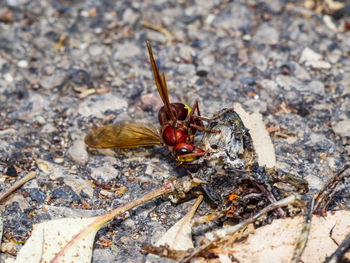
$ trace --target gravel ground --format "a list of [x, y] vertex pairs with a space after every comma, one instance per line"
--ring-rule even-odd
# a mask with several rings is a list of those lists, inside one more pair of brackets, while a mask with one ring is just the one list
[[[176, 166], [165, 147], [152, 147], [129, 150], [86, 151], [83, 138], [93, 124], [102, 124], [131, 119], [152, 123], [158, 127], [157, 114], [161, 102], [156, 91], [144, 41], [150, 40], [160, 70], [165, 72], [171, 101], [182, 101], [190, 105], [197, 99], [203, 116], [211, 116], [224, 107], [229, 107], [239, 101], [247, 111], [262, 113], [267, 127], [281, 127], [278, 132], [271, 133], [279, 167], [304, 177], [309, 181], [311, 193], [315, 192], [350, 159], [350, 30], [346, 31], [350, 18], [349, 7], [340, 14], [327, 11], [328, 15], [304, 8], [304, 1], [255, 0], [241, 1], [200, 0], [190, 1], [110, 1], [76, 1], [0, 0], [0, 191], [7, 189], [17, 179], [34, 170], [38, 175], [0, 205], [4, 221], [4, 232], [19, 241], [25, 241], [30, 234], [33, 224], [54, 218], [95, 215], [132, 200], [162, 184], [162, 180], [186, 174], [182, 168]], [[162, 233], [183, 216], [193, 202], [184, 202], [174, 207], [168, 200], [159, 198], [133, 210], [123, 218], [114, 221], [98, 233], [92, 262], [140, 262], [145, 259], [142, 246], [158, 239]], [[350, 188], [345, 184], [333, 205], [349, 208]], [[206, 203], [199, 208], [199, 214], [205, 214]], [[18, 243], [11, 252], [16, 253], [22, 245]], [[112, 193], [105, 188], [113, 185], [116, 190]], [[110, 240], [111, 246], [103, 247]], [[12, 256], [3, 253], [2, 258]]]

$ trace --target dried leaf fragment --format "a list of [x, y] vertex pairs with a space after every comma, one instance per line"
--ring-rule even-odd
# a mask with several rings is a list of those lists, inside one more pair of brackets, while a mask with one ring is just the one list
[[[243, 263], [254, 262], [258, 258], [260, 262], [289, 262], [292, 256], [295, 240], [302, 221], [302, 216], [297, 216], [299, 217], [274, 220], [272, 224], [262, 227], [258, 229], [244, 241], [240, 243], [235, 243], [232, 249], [234, 249], [234, 256], [239, 262]], [[337, 246], [332, 238], [339, 244], [346, 236], [350, 231], [350, 211], [338, 211], [333, 213], [328, 213], [326, 217], [313, 216], [312, 221], [311, 230], [307, 244], [301, 259], [301, 261], [306, 263], [310, 262], [322, 262], [336, 250]], [[348, 260], [350, 257], [350, 252], [344, 255]]]

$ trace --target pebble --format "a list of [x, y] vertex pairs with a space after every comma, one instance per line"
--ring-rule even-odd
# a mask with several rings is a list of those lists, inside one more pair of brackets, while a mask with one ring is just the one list
[[102, 180], [109, 181], [113, 180], [121, 173], [111, 165], [106, 164], [97, 168], [92, 168], [91, 171], [91, 177], [96, 180], [100, 180], [102, 178], [104, 179]]
[[340, 59], [342, 55], [342, 52], [338, 49], [336, 49], [334, 50], [327, 55], [327, 59], [333, 64], [337, 63]]
[[298, 79], [302, 81], [307, 81], [311, 80], [310, 74], [299, 64], [293, 61], [291, 61], [291, 65], [294, 69], [294, 76]]
[[231, 11], [226, 14], [224, 14], [220, 16], [217, 15], [212, 24], [214, 27], [219, 29], [222, 28], [226, 30], [233, 31], [238, 30], [247, 29], [250, 27], [252, 14], [246, 6], [238, 2], [234, 1], [228, 4], [225, 8], [226, 10], [230, 10]]
[[64, 158], [54, 158], [54, 162], [60, 164], [62, 164], [64, 162]]
[[177, 70], [180, 73], [178, 74], [185, 75], [191, 75], [189, 76], [195, 75], [195, 66], [192, 64], [184, 64], [182, 63], [178, 65]]
[[265, 89], [272, 91], [277, 91], [279, 89], [278, 85], [275, 81], [268, 79], [264, 79], [262, 80], [257, 80], [257, 83], [262, 87]]
[[338, 122], [333, 126], [333, 131], [338, 135], [342, 137], [350, 137], [350, 119], [346, 119]]
[[17, 66], [21, 68], [27, 68], [28, 66], [28, 62], [25, 60], [20, 60], [19, 62], [18, 60]]
[[86, 150], [86, 146], [83, 140], [77, 140], [75, 141], [74, 141], [69, 149], [68, 148], [67, 154], [71, 159], [81, 164], [86, 164], [88, 160], [88, 154]]
[[4, 79], [8, 82], [13, 82], [13, 80], [14, 80], [12, 75], [10, 73], [6, 73], [4, 76]]
[[[128, 105], [127, 101], [118, 96], [111, 94], [105, 94], [101, 95], [98, 95], [89, 97], [79, 104], [77, 112], [83, 116], [87, 117], [90, 116], [94, 116], [98, 118], [105, 118], [104, 114], [107, 110], [112, 111], [117, 111], [127, 107]], [[74, 109], [70, 110], [74, 111]]]
[[[143, 106], [150, 107], [153, 111], [157, 111], [164, 105], [158, 93], [149, 93], [141, 96], [140, 100]], [[176, 101], [175, 99], [170, 96], [169, 95], [169, 100], [172, 101]]]
[[256, 99], [247, 99], [249, 100], [245, 101], [243, 105], [247, 107], [251, 112], [256, 112], [263, 113], [267, 111], [267, 103], [264, 101], [263, 101]]
[[36, 121], [40, 124], [42, 125], [46, 124], [46, 121], [44, 117], [40, 115], [36, 117]]
[[89, 183], [82, 179], [78, 177], [72, 176], [64, 176], [63, 178], [64, 183], [70, 187], [76, 194], [80, 195], [82, 192], [86, 194], [90, 199], [93, 198], [94, 191], [92, 187]]
[[96, 57], [102, 55], [104, 52], [104, 46], [95, 44], [94, 45], [90, 45], [88, 49], [91, 56]]
[[36, 115], [41, 114], [44, 110], [49, 105], [50, 101], [47, 96], [34, 92], [30, 92], [29, 95], [29, 99], [27, 100], [22, 100], [19, 105], [18, 111], [13, 115], [19, 119], [25, 121], [32, 121], [33, 117]]
[[124, 60], [130, 58], [132, 58], [139, 55], [141, 51], [140, 48], [140, 46], [135, 44], [134, 42], [127, 42], [118, 46], [113, 58], [115, 60]]
[[290, 90], [293, 88], [297, 89], [295, 90], [300, 90], [304, 89], [304, 84], [295, 78], [291, 76], [281, 75], [281, 74], [277, 76], [275, 81], [276, 81], [277, 84], [282, 87], [286, 90]]
[[205, 66], [210, 66], [214, 64], [215, 63], [215, 59], [214, 55], [210, 54], [206, 55], [206, 56], [202, 58], [202, 64]]
[[302, 52], [302, 53], [299, 60], [300, 63], [305, 63], [306, 66], [310, 66], [316, 69], [327, 69], [331, 68], [331, 67], [330, 63], [326, 62], [327, 61], [322, 60], [322, 56], [314, 51], [308, 47], [306, 47]]
[[32, 188], [30, 189], [26, 189], [27, 193], [28, 192], [31, 199], [40, 203], [43, 203], [46, 197], [46, 195], [38, 189], [36, 188]]
[[42, 87], [46, 89], [50, 89], [63, 85], [65, 81], [67, 81], [69, 76], [68, 75], [67, 71], [57, 69], [53, 71], [51, 75], [42, 76], [39, 81], [39, 83]]
[[273, 12], [278, 13], [282, 11], [284, 7], [285, 6], [283, 1], [277, 0], [264, 0], [264, 4], [265, 2]]
[[124, 11], [122, 19], [128, 23], [128, 24], [133, 25], [135, 23], [139, 16], [139, 14], [134, 12], [133, 11], [131, 8], [128, 8]]
[[279, 39], [279, 32], [275, 29], [277, 28], [272, 27], [265, 23], [264, 23], [260, 25], [256, 33], [253, 37], [253, 41], [259, 44], [261, 44], [274, 45], [278, 43]]
[[344, 73], [342, 80], [341, 79], [340, 83], [343, 87], [343, 91], [342, 94], [343, 96], [349, 94], [350, 94], [350, 72], [345, 72], [347, 73]]
[[311, 82], [306, 86], [306, 89], [315, 94], [322, 95], [326, 94], [325, 93], [325, 88], [323, 83], [319, 81], [315, 80]]
[[180, 46], [180, 54], [179, 52], [180, 57], [186, 60], [191, 60], [193, 55], [195, 54], [195, 52], [193, 48], [189, 46]]
[[255, 66], [261, 71], [265, 71], [267, 69], [267, 65], [268, 66], [266, 57], [261, 53], [259, 52], [253, 52], [251, 56], [252, 61]]

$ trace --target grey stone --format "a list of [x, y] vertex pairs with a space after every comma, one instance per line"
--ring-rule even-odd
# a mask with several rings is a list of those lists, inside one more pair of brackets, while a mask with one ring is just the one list
[[260, 25], [256, 33], [253, 37], [253, 41], [259, 44], [264, 44], [273, 45], [278, 43], [279, 39], [279, 33], [276, 28], [272, 27], [265, 23], [264, 23]]
[[257, 112], [262, 113], [266, 112], [267, 108], [267, 103], [263, 101], [256, 99], [250, 99], [244, 102], [244, 106], [246, 106], [250, 112]]
[[69, 149], [68, 148], [67, 154], [71, 159], [77, 162], [82, 164], [86, 164], [88, 160], [88, 154], [86, 150], [86, 146], [83, 140], [78, 140], [74, 141]]
[[327, 62], [323, 60], [321, 55], [317, 53], [313, 50], [307, 47], [302, 51], [302, 53], [300, 57], [300, 63], [305, 63], [306, 66], [310, 66], [317, 69], [327, 69], [331, 68], [331, 65]]
[[64, 176], [63, 179], [65, 184], [71, 187], [74, 192], [79, 195], [83, 192], [84, 193], [89, 196], [90, 200], [93, 197], [94, 191], [91, 185], [92, 184], [90, 184], [84, 180], [78, 177], [72, 176]]
[[295, 90], [300, 90], [304, 89], [303, 86], [304, 86], [302, 82], [301, 82], [295, 78], [291, 76], [282, 75], [278, 75], [275, 80], [278, 85], [284, 88], [284, 89], [289, 91], [290, 90], [293, 88], [297, 89]]
[[294, 74], [296, 78], [302, 81], [309, 81], [311, 79], [310, 75], [302, 66], [297, 63], [293, 61], [292, 60], [291, 64], [294, 68]]
[[319, 81], [315, 81], [317, 80], [310, 82], [307, 86], [306, 88], [311, 92], [315, 94], [322, 95], [326, 94], [325, 93], [325, 88], [323, 83]]
[[126, 100], [112, 94], [104, 94], [102, 95], [92, 96], [85, 100], [79, 104], [77, 112], [83, 116], [94, 116], [99, 118], [103, 118], [104, 116], [104, 112], [108, 110], [115, 111], [117, 111], [127, 107], [128, 104], [127, 104]]
[[51, 89], [62, 85], [66, 82], [69, 76], [68, 77], [67, 71], [58, 69], [54, 69], [51, 75], [42, 76], [39, 81], [40, 85], [45, 88], [47, 89]]
[[253, 52], [251, 56], [252, 62], [259, 70], [264, 71], [267, 69], [267, 60], [264, 55], [259, 52]]
[[338, 135], [344, 137], [350, 137], [350, 119], [346, 119], [338, 122], [333, 126], [333, 131]]
[[340, 83], [343, 87], [343, 90], [342, 95], [345, 95], [350, 94], [350, 74], [349, 72], [345, 72], [347, 73], [344, 73], [343, 77]]
[[136, 44], [131, 42], [127, 42], [118, 46], [117, 49], [116, 53], [114, 55], [114, 59], [117, 60], [122, 60], [137, 56], [139, 55], [141, 51], [139, 46], [135, 45]]

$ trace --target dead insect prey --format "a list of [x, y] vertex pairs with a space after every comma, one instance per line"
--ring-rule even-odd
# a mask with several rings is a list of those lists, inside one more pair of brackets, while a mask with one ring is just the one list
[[[302, 233], [297, 241], [293, 260], [297, 261], [300, 256], [306, 240], [309, 225], [308, 221], [310, 213], [306, 211], [306, 201], [302, 201], [302, 195], [308, 191], [308, 183], [304, 179], [282, 171], [268, 168], [259, 165], [250, 134], [237, 113], [231, 108], [221, 110], [210, 119], [201, 118], [196, 102], [192, 110], [183, 104], [178, 103], [185, 116], [178, 116], [179, 111], [177, 103], [169, 103], [164, 74], [160, 75], [157, 70], [149, 43], [148, 45], [152, 67], [157, 87], [165, 105], [158, 114], [162, 128], [160, 136], [151, 125], [136, 124], [131, 122], [118, 123], [101, 127], [90, 132], [85, 139], [86, 144], [91, 147], [103, 148], [108, 147], [127, 148], [162, 144], [167, 146], [179, 164], [183, 165], [188, 172], [190, 176], [182, 180], [177, 180], [174, 184], [174, 190], [168, 195], [174, 203], [187, 195], [191, 188], [199, 186], [202, 191], [216, 211], [206, 218], [202, 218], [194, 221], [201, 223], [214, 219], [224, 220], [228, 219], [241, 224], [245, 222], [255, 222], [255, 225], [263, 225], [276, 218], [304, 213], [306, 215]], [[176, 259], [187, 261], [208, 249], [210, 245], [199, 247]], [[194, 137], [197, 129], [203, 130], [204, 134], [198, 146], [194, 146]], [[169, 142], [174, 134], [180, 134], [174, 142]], [[157, 253], [155, 248], [151, 246], [147, 250]], [[202, 119], [208, 122], [204, 129]], [[210, 241], [211, 247], [216, 244]], [[219, 237], [212, 239], [218, 241]], [[197, 110], [197, 116], [193, 113]], [[174, 255], [169, 251], [168, 255]]]

